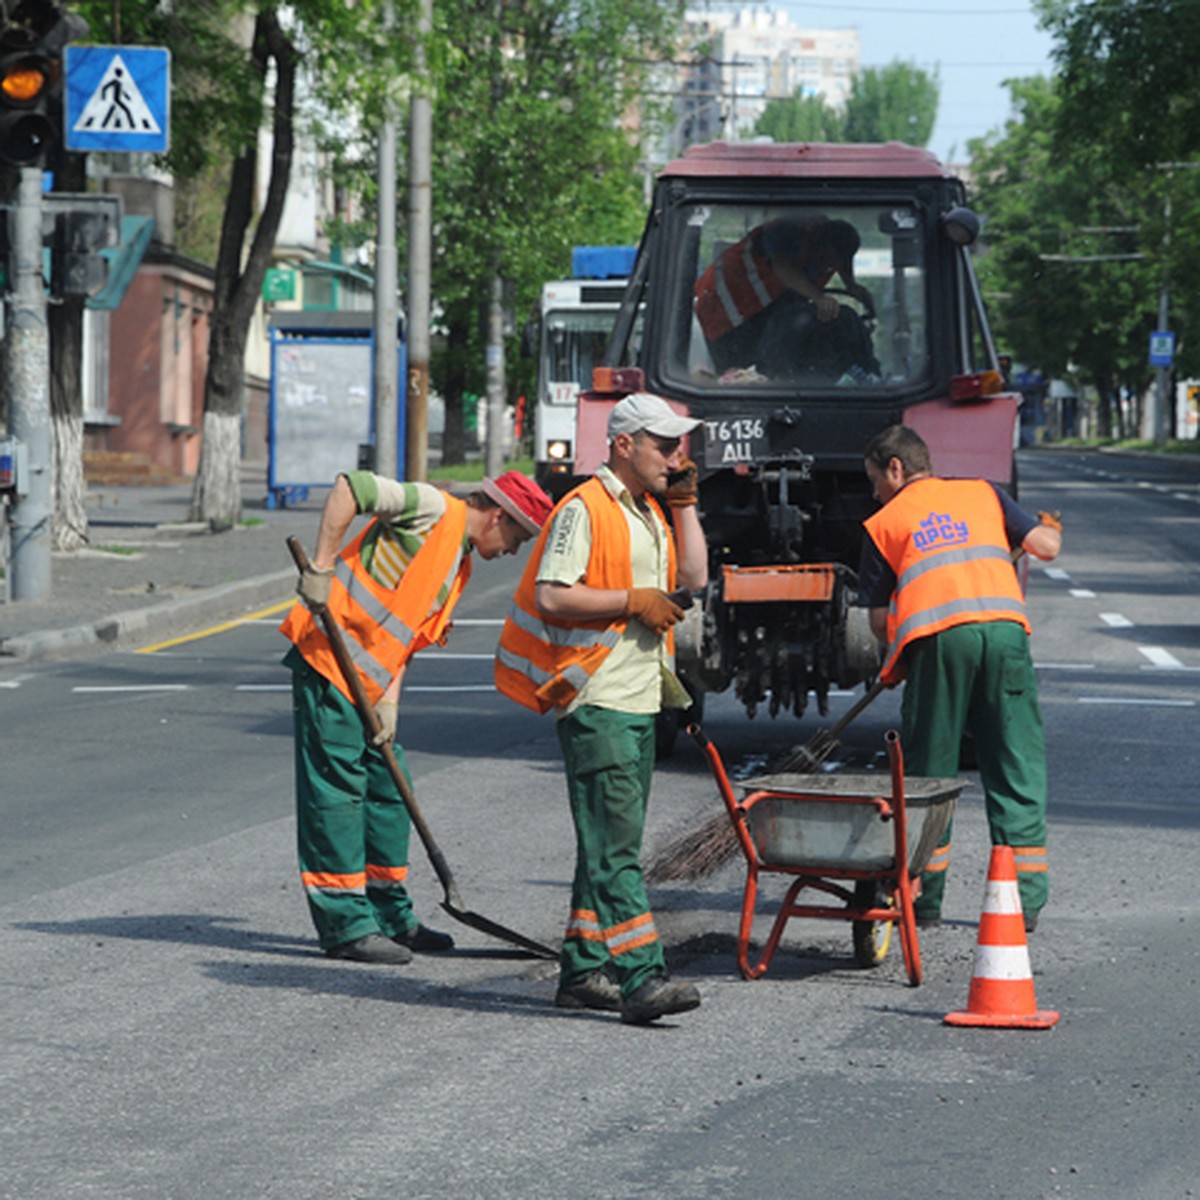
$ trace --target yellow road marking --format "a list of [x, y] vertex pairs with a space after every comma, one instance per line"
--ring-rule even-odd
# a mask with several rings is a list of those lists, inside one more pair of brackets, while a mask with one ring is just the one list
[[134, 653], [148, 654], [225, 632], [251, 622], [275, 615], [290, 608], [296, 601], [289, 599], [239, 618], [192, 633], [140, 648]]

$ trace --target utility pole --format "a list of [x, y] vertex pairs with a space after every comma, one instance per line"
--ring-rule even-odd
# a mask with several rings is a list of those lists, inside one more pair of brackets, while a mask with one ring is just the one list
[[[377, 172], [378, 194], [378, 220], [375, 270], [373, 395], [374, 427], [374, 471], [390, 478], [398, 478], [399, 468], [397, 457], [398, 423], [397, 380], [398, 376], [397, 327], [396, 174], [396, 125], [394, 104], [388, 97], [379, 134]], [[389, 36], [394, 26], [393, 0], [386, 0], [382, 22]]]
[[10, 513], [12, 600], [42, 600], [51, 596], [51, 549], [52, 495], [49, 371], [49, 343], [42, 263], [42, 171], [35, 167], [23, 167], [20, 172], [12, 230], [13, 286], [7, 336], [7, 382], [11, 408], [10, 424], [12, 435], [23, 448], [27, 470], [24, 487]]
[[408, 364], [406, 442], [407, 479], [414, 481], [425, 480], [428, 474], [428, 411], [431, 285], [432, 190], [431, 168], [432, 152], [432, 110], [431, 83], [427, 67], [426, 42], [432, 31], [432, 0], [420, 0], [414, 75], [416, 84], [411, 103], [408, 274]]

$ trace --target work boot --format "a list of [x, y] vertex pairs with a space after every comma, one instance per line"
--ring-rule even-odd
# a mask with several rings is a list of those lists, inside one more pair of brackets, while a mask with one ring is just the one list
[[694, 985], [684, 982], [673, 982], [664, 976], [655, 976], [645, 982], [620, 1002], [621, 1022], [629, 1024], [646, 1024], [664, 1016], [689, 1011], [699, 1007], [701, 1000], [700, 993]]
[[455, 943], [451, 935], [433, 930], [419, 923], [411, 930], [405, 933], [394, 935], [391, 940], [400, 946], [417, 953], [437, 953], [451, 950]]
[[379, 934], [370, 934], [363, 937], [328, 948], [325, 952], [329, 957], [342, 960], [366, 963], [401, 965], [411, 962], [413, 954], [406, 946], [399, 945]]
[[588, 1009], [618, 1012], [621, 1008], [621, 998], [618, 986], [600, 968], [590, 972], [573, 984], [560, 983], [555, 998], [555, 1007], [575, 1010]]
[[1024, 929], [1027, 934], [1035, 931], [1037, 927], [1039, 914], [1038, 912], [1028, 912], [1023, 914], [1024, 924]]

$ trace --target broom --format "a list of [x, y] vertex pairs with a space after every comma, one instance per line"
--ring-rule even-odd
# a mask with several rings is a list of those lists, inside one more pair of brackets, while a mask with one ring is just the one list
[[[668, 845], [657, 854], [646, 869], [645, 876], [650, 883], [697, 879], [714, 873], [738, 851], [738, 838], [728, 814], [722, 811]], [[807, 743], [797, 748], [775, 768], [775, 773], [815, 774], [836, 748], [839, 735], [886, 687], [878, 680], [830, 729], [818, 731]]]

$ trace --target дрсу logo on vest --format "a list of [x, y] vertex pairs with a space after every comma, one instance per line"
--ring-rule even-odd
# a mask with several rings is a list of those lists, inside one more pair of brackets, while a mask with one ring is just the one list
[[954, 522], [948, 514], [931, 513], [928, 517], [919, 523], [919, 527], [914, 536], [914, 545], [919, 551], [926, 552], [964, 543], [968, 540], [969, 532], [967, 522]]

